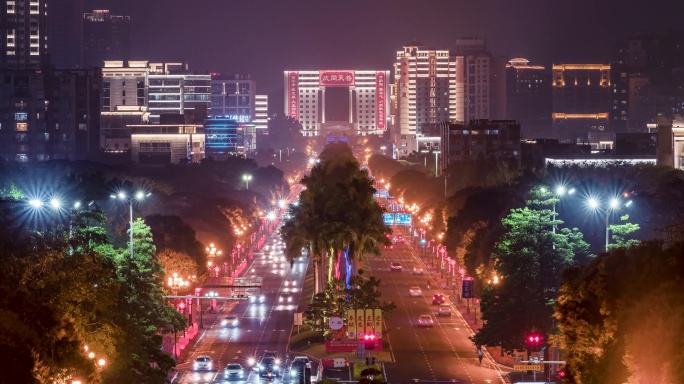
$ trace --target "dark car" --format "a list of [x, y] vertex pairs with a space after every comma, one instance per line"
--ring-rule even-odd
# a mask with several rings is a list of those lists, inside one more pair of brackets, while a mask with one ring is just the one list
[[263, 357], [257, 365], [258, 372], [260, 377], [267, 377], [270, 372], [275, 377], [281, 376], [281, 370], [280, 363], [279, 359], [272, 357]]
[[445, 303], [446, 300], [444, 295], [440, 293], [436, 293], [438, 294], [433, 295], [432, 302], [433, 304], [437, 304], [437, 305]]

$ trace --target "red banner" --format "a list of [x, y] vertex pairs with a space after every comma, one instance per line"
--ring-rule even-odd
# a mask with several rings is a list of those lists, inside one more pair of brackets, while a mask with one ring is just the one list
[[298, 112], [299, 108], [298, 104], [299, 100], [298, 83], [298, 72], [294, 71], [289, 72], [288, 79], [288, 116], [289, 116], [296, 120], [299, 120]]
[[319, 86], [355, 86], [355, 75], [354, 71], [319, 71]]
[[376, 72], [376, 112], [377, 130], [386, 130], [387, 111], [386, 110], [386, 87], [387, 83], [386, 74], [384, 71]]

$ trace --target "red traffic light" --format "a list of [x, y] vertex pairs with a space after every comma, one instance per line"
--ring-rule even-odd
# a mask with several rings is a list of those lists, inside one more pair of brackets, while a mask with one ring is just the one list
[[366, 334], [364, 337], [365, 340], [374, 340], [375, 338], [374, 334]]

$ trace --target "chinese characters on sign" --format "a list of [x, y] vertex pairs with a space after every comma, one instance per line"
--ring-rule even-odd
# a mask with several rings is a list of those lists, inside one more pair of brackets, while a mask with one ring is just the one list
[[472, 298], [474, 297], [473, 292], [473, 286], [474, 282], [471, 278], [467, 280], [463, 280], [462, 285], [462, 298]]
[[355, 75], [354, 71], [319, 71], [319, 86], [355, 86]]
[[365, 313], [364, 309], [357, 309], [356, 312], [356, 329], [357, 339], [358, 339], [362, 340], [365, 334]]
[[377, 71], [376, 74], [376, 107], [377, 129], [380, 130], [386, 130], [386, 96], [385, 92], [386, 88], [386, 73], [383, 71]]
[[298, 103], [299, 99], [298, 83], [299, 79], [298, 80], [299, 75], [297, 71], [289, 72], [288, 79], [288, 115], [294, 119], [299, 121], [298, 111], [299, 107]]
[[355, 322], [356, 315], [356, 311], [353, 309], [351, 309], [347, 311], [347, 338], [352, 340], [356, 338], [356, 320]]

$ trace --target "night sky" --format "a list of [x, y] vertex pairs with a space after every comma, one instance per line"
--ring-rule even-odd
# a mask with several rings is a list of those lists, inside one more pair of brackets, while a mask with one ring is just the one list
[[290, 69], [391, 69], [395, 53], [402, 45], [413, 40], [439, 48], [449, 48], [458, 37], [480, 37], [486, 39], [490, 50], [495, 54], [510, 57], [524, 56], [534, 64], [548, 65], [561, 62], [608, 62], [612, 44], [639, 30], [661, 30], [680, 28], [684, 20], [684, 0], [352, 0], [85, 0], [86, 8], [109, 9], [114, 13], [131, 15], [133, 21], [132, 58], [156, 61], [184, 61], [190, 64], [190, 70], [250, 74], [257, 81], [258, 91], [279, 98], [283, 87], [282, 70]]

